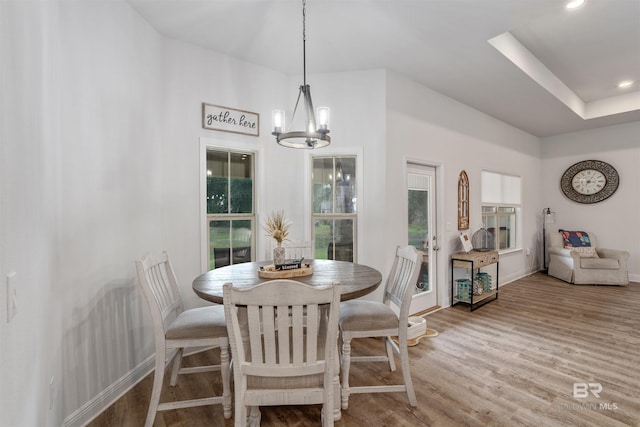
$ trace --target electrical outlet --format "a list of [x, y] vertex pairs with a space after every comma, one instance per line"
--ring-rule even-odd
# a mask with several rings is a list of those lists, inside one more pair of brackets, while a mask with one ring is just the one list
[[526, 251], [526, 255], [529, 256], [531, 255], [531, 251], [530, 248], [527, 248]]
[[14, 271], [6, 275], [6, 285], [7, 323], [11, 322], [17, 313], [17, 291], [15, 286], [15, 282], [16, 272]]

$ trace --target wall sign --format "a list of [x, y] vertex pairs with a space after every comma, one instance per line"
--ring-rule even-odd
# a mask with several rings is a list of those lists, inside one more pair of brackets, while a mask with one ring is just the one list
[[259, 136], [259, 114], [257, 113], [211, 104], [202, 103], [202, 125], [204, 129], [214, 130], [255, 136]]

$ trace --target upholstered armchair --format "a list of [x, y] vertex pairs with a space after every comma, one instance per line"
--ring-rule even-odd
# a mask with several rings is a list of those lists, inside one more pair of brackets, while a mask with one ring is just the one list
[[593, 233], [587, 232], [591, 247], [583, 247], [577, 248], [565, 247], [565, 241], [561, 232], [550, 232], [549, 263], [548, 274], [564, 281], [574, 284], [619, 285], [628, 285], [628, 279], [627, 260], [630, 254], [625, 250], [606, 249], [598, 247], [596, 238]]

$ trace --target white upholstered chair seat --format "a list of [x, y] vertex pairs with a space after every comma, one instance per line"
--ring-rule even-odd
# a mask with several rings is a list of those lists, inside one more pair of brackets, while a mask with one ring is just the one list
[[350, 330], [363, 331], [393, 329], [398, 329], [398, 317], [388, 305], [377, 302], [365, 300], [352, 300], [341, 303], [340, 329], [344, 331], [352, 331]]
[[213, 336], [225, 336], [227, 332], [224, 309], [224, 306], [210, 306], [206, 307], [196, 308], [181, 312], [167, 329], [165, 335], [166, 339], [205, 338]]

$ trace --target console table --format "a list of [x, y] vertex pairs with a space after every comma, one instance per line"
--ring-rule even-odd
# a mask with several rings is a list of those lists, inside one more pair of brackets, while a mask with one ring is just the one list
[[[458, 303], [468, 304], [471, 311], [481, 306], [498, 298], [498, 288], [499, 256], [498, 251], [481, 251], [474, 250], [467, 252], [455, 253], [451, 255], [451, 276], [452, 280], [451, 301], [452, 306]], [[480, 268], [495, 264], [495, 283], [490, 283], [488, 288], [484, 289], [481, 293], [477, 293], [473, 292], [473, 284], [476, 279], [477, 273], [480, 273]], [[470, 290], [468, 298], [464, 295], [457, 295], [457, 284], [454, 273], [454, 268], [463, 268], [469, 271], [470, 277]]]

